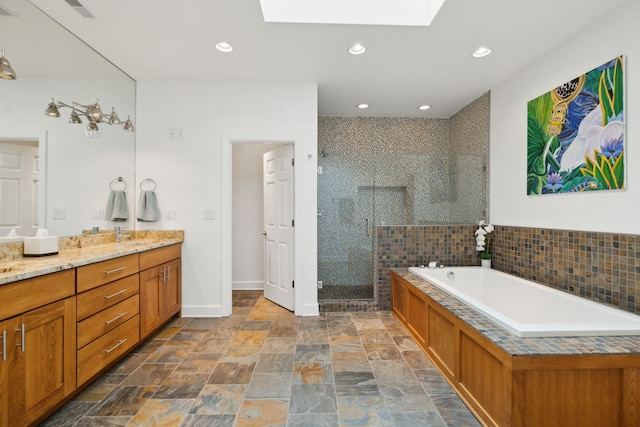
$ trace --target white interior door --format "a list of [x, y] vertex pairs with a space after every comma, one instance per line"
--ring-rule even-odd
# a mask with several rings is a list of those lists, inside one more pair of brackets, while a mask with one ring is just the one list
[[22, 236], [34, 236], [38, 226], [37, 205], [39, 185], [39, 160], [38, 147], [20, 144], [0, 142], [0, 236], [5, 236], [12, 227], [18, 228], [17, 233]]
[[264, 206], [265, 270], [264, 297], [289, 310], [294, 310], [294, 220], [293, 215], [294, 199], [293, 145], [287, 145], [281, 148], [263, 154], [263, 194]]

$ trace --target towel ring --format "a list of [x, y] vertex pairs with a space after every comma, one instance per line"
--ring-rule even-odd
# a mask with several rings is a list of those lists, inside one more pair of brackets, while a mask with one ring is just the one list
[[151, 191], [155, 192], [157, 187], [157, 186], [156, 182], [152, 179], [151, 178], [147, 178], [140, 182], [140, 191], [145, 191], [142, 187], [146, 184], [151, 184], [153, 185], [153, 189], [147, 191]]
[[110, 182], [109, 187], [110, 185], [110, 190], [115, 191], [114, 185], [118, 185], [116, 184], [121, 183], [124, 185], [124, 189], [121, 191], [126, 191], [127, 187], [127, 184], [122, 177], [118, 177]]

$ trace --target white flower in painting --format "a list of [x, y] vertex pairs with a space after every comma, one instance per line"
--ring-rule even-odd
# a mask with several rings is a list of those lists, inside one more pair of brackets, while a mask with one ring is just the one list
[[624, 133], [624, 124], [620, 121], [611, 121], [606, 126], [602, 127], [602, 109], [597, 107], [588, 114], [581, 122], [578, 130], [578, 134], [564, 153], [560, 161], [561, 167], [561, 171], [570, 171], [585, 164], [585, 156], [589, 156], [594, 161], [594, 151], [601, 152], [603, 146], [609, 141], [621, 139]]

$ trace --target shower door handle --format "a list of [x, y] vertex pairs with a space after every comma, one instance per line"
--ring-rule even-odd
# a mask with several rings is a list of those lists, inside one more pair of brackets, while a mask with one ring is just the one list
[[370, 236], [369, 223], [369, 218], [364, 218], [365, 222], [365, 226], [366, 236], [368, 237]]

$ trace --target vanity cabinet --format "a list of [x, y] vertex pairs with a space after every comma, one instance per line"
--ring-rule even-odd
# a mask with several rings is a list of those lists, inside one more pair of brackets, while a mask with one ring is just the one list
[[7, 285], [0, 286], [0, 302], [11, 302], [0, 307], [0, 353], [0, 426], [20, 426], [29, 425], [45, 414], [55, 405], [71, 394], [76, 388], [76, 359], [75, 348], [68, 344], [76, 342], [76, 331], [75, 316], [76, 309], [75, 286], [75, 270], [67, 270]]
[[80, 386], [102, 371], [139, 342], [139, 260], [138, 253], [85, 266], [78, 267], [77, 292], [77, 382]]
[[27, 426], [36, 425], [100, 374], [129, 352], [144, 339], [181, 311], [181, 243], [142, 252], [126, 255], [41, 276], [0, 285], [0, 427]]
[[181, 311], [181, 244], [176, 244], [140, 253], [140, 337], [144, 339]]

